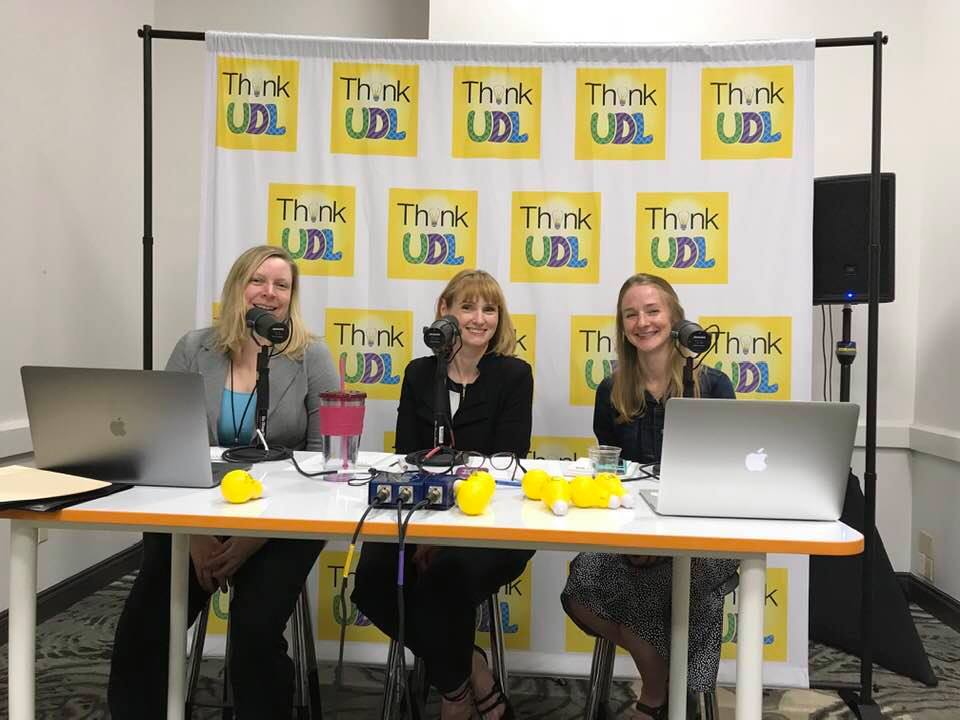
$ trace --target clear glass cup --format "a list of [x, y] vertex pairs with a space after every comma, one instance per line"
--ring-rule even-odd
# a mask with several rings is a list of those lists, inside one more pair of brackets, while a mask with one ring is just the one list
[[621, 448], [614, 446], [599, 445], [591, 446], [588, 450], [589, 458], [593, 466], [595, 473], [601, 473], [605, 472], [618, 473]]
[[346, 391], [333, 391], [320, 394], [318, 417], [321, 435], [321, 448], [324, 458], [324, 469], [349, 471], [356, 467], [363, 424], [366, 394], [362, 392]]

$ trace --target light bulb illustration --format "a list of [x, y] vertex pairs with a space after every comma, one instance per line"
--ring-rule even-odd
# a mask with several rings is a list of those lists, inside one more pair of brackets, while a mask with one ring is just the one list
[[560, 230], [563, 218], [563, 213], [561, 209], [553, 209], [551, 212], [551, 217], [553, 224], [554, 230]]
[[372, 85], [373, 95], [373, 99], [375, 102], [379, 102], [382, 94], [383, 87], [383, 83], [377, 82]]
[[310, 220], [314, 223], [316, 222], [319, 214], [319, 203], [310, 203], [309, 208]]
[[686, 230], [688, 225], [689, 217], [689, 213], [683, 212], [679, 213], [680, 222], [680, 226], [681, 230]]
[[429, 218], [431, 227], [436, 227], [438, 226], [441, 214], [441, 208], [432, 205], [429, 209]]
[[496, 84], [494, 87], [494, 93], [495, 101], [497, 105], [501, 105], [504, 100], [505, 89], [504, 85], [500, 84]]
[[743, 88], [743, 92], [745, 99], [745, 105], [752, 106], [756, 92], [755, 86], [751, 83], [747, 83]]
[[624, 82], [620, 82], [616, 88], [617, 96], [619, 105], [622, 107], [626, 105], [628, 101], [630, 92], [630, 87]]

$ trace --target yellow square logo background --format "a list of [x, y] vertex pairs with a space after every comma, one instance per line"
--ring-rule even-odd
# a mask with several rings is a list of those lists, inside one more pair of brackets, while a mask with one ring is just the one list
[[[500, 588], [498, 596], [501, 614], [504, 645], [509, 650], [530, 650], [531, 618], [532, 574], [533, 563], [529, 561], [520, 577], [508, 585]], [[478, 625], [474, 643], [485, 648], [490, 648], [489, 626], [484, 621]], [[481, 605], [480, 616], [486, 621], [487, 605], [485, 600]]]
[[[278, 60], [217, 56], [217, 102], [216, 143], [218, 147], [230, 149], [296, 152], [297, 147], [299, 80], [299, 62], [295, 60]], [[256, 123], [258, 128], [266, 124], [277, 129], [284, 128], [284, 134], [270, 134], [271, 127], [267, 127], [266, 131], [255, 134], [245, 132], [252, 118]], [[263, 105], [264, 109], [257, 112], [255, 118], [248, 117], [247, 127], [243, 127], [244, 103]], [[251, 89], [249, 93], [240, 94], [240, 79], [251, 80]], [[269, 105], [275, 106], [276, 116], [275, 120], [269, 116]], [[289, 98], [279, 93], [279, 88], [284, 88]], [[234, 77], [229, 73], [242, 73]], [[231, 125], [240, 132], [232, 131]]]
[[365, 392], [368, 399], [399, 400], [404, 369], [411, 359], [413, 338], [412, 332], [413, 312], [406, 311], [328, 308], [325, 314], [325, 338], [338, 367], [342, 354], [346, 359], [346, 387], [350, 390]]
[[[352, 276], [354, 272], [356, 203], [354, 186], [339, 186], [271, 183], [268, 188], [268, 202], [267, 244], [283, 247], [289, 251], [304, 275], [325, 276]], [[329, 241], [317, 233], [332, 234], [333, 246], [331, 253], [317, 252]], [[340, 259], [333, 259], [338, 252]], [[286, 207], [286, 220], [283, 214]]]
[[741, 317], [700, 316], [698, 321], [704, 329], [716, 330], [708, 326], [715, 324], [720, 328], [720, 334], [714, 337], [715, 343], [707, 353], [702, 356], [704, 365], [715, 367], [725, 373], [732, 382], [738, 398], [757, 400], [791, 400], [792, 340], [792, 318], [788, 316], [765, 317], [761, 316]]
[[535, 377], [536, 359], [536, 314], [511, 314], [511, 320], [512, 320], [518, 341], [515, 351], [516, 356], [526, 361], [534, 371]]
[[[576, 160], [663, 160], [666, 156], [666, 81], [666, 70], [662, 68], [578, 68], [576, 72], [576, 113], [575, 156]], [[643, 135], [652, 137], [652, 141], [643, 145], [630, 142], [619, 144], [613, 142], [630, 123], [635, 123], [632, 113], [643, 113]], [[639, 104], [644, 85], [655, 104]], [[614, 130], [610, 131], [608, 113], [617, 118]], [[606, 99], [613, 99], [611, 93], [603, 94], [605, 89], [616, 94], [616, 102], [611, 105]], [[606, 143], [599, 142], [599, 138], [610, 138]], [[616, 114], [630, 116], [630, 121]], [[601, 85], [591, 87], [590, 83]]]
[[597, 387], [606, 375], [612, 374], [615, 367], [616, 351], [615, 339], [616, 335], [616, 322], [614, 316], [590, 315], [575, 315], [570, 318], [570, 405], [593, 406]]
[[[331, 110], [331, 153], [404, 156], [413, 157], [417, 155], [418, 145], [419, 65], [348, 63], [334, 62], [333, 67], [333, 80]], [[396, 131], [405, 133], [404, 139], [388, 139], [389, 133], [383, 138], [351, 137], [348, 127], [357, 132], [370, 122], [369, 118], [374, 115], [380, 118], [380, 125], [390, 109], [396, 113]], [[396, 90], [387, 91], [388, 87], [396, 87], [398, 82], [401, 90], [408, 86], [407, 95], [409, 101], [392, 97]], [[360, 85], [352, 78], [359, 78], [359, 82], [370, 86], [371, 98], [358, 97]], [[368, 119], [366, 124], [363, 119], [365, 114]], [[348, 110], [352, 114], [348, 121]], [[376, 107], [376, 114], [370, 111]]]
[[[636, 193], [636, 231], [635, 244], [636, 272], [658, 275], [673, 284], [726, 284], [728, 280], [728, 262], [729, 198], [727, 192], [666, 192], [662, 193]], [[703, 237], [707, 257], [698, 257], [697, 237]], [[673, 267], [677, 260], [686, 265], [691, 252], [696, 260], [688, 267]], [[712, 259], [713, 267], [697, 267], [699, 263], [708, 264]], [[676, 215], [678, 219], [669, 218], [668, 214]]]
[[[362, 544], [355, 552], [351, 564], [351, 570], [345, 591], [343, 607], [340, 603], [339, 589], [342, 578], [342, 571], [347, 552], [325, 551], [319, 557], [318, 572], [317, 634], [319, 640], [339, 641], [341, 624], [345, 619], [347, 624], [345, 638], [349, 642], [367, 642], [388, 644], [389, 638], [367, 619], [362, 614], [350, 598], [354, 585], [354, 572], [362, 548]], [[358, 626], [357, 621], [366, 623]]]
[[[601, 224], [601, 192], [512, 192], [510, 270], [510, 281], [515, 282], [577, 283], [597, 283], [599, 279]], [[554, 238], [562, 238], [562, 246], [557, 251], [557, 256], [565, 256], [568, 262], [586, 261], [585, 267], [574, 267], [565, 264], [559, 267], [548, 267], [554, 251]], [[585, 222], [583, 227], [571, 227], [578, 215]], [[575, 238], [575, 249], [570, 241], [571, 237]]]
[[[792, 65], [781, 66], [715, 67], [703, 68], [701, 76], [701, 159], [708, 160], [792, 158], [795, 96]], [[732, 138], [736, 125], [736, 113], [752, 113], [756, 115], [762, 112], [770, 112], [771, 133], [781, 133], [781, 138], [775, 142], [727, 143], [720, 139], [719, 114], [723, 113], [723, 134]], [[730, 93], [722, 83], [741, 90], [733, 104], [728, 102]], [[779, 87], [782, 104], [774, 98], [767, 103], [771, 81], [775, 92]], [[748, 96], [752, 99], [750, 104], [745, 103]], [[720, 87], [711, 83], [721, 83]]]
[[206, 632], [206, 636], [225, 635], [227, 631], [227, 622], [229, 615], [230, 595], [217, 590], [211, 597], [208, 613], [208, 622]]
[[[542, 69], [537, 67], [475, 66], [455, 66], [453, 73], [452, 156], [458, 158], [536, 159], [540, 157], [542, 90]], [[494, 112], [502, 113], [517, 112], [520, 128], [509, 128], [517, 135], [527, 135], [526, 142], [492, 142], [488, 141], [476, 142], [470, 138], [469, 124], [476, 136], [484, 136], [486, 113], [490, 113], [491, 130], [498, 129], [493, 127]], [[516, 91], [522, 83], [528, 103]], [[491, 92], [484, 92], [482, 101], [480, 83]], [[471, 125], [470, 111], [474, 112]]]
[[[420, 189], [390, 188], [388, 204], [387, 252], [388, 278], [431, 280], [448, 280], [462, 269], [476, 267], [478, 210], [478, 192], [471, 190]], [[460, 261], [453, 265], [443, 261], [431, 265], [429, 261], [440, 251], [447, 260], [451, 260], [450, 247], [445, 241], [429, 235], [448, 236], [453, 236], [455, 256]], [[457, 223], [463, 221], [467, 227], [458, 227]], [[419, 218], [415, 212], [420, 209]]]
[[[789, 597], [788, 593], [789, 573], [787, 568], [767, 568], [766, 580], [763, 633], [764, 637], [763, 658], [764, 662], [786, 662], [788, 655], [788, 613]], [[737, 605], [734, 601], [737, 592], [725, 596], [721, 652], [721, 659], [731, 660], [736, 658], [737, 645], [734, 640], [737, 623]]]
[[580, 457], [588, 457], [588, 448], [597, 444], [596, 438], [590, 437], [563, 436], [536, 436], [531, 437], [531, 447], [530, 458], [542, 459], [576, 461]]

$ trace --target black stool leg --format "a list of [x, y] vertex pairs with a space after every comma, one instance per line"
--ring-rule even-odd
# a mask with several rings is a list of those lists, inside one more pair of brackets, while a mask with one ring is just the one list
[[306, 586], [304, 586], [297, 604], [297, 611], [300, 615], [302, 632], [304, 637], [303, 645], [304, 655], [302, 659], [305, 670], [306, 679], [308, 714], [309, 720], [322, 720], [322, 713], [318, 667], [310, 606]]
[[202, 660], [210, 603], [209, 599], [194, 624], [193, 638], [190, 655], [188, 659], [188, 674], [186, 691], [185, 718], [188, 720], [192, 717], [193, 699], [199, 677], [200, 665]]

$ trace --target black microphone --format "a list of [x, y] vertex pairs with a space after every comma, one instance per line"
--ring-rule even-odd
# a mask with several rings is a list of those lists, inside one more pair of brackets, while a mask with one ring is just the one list
[[679, 344], [696, 354], [700, 354], [707, 351], [712, 346], [712, 339], [711, 335], [695, 322], [688, 320], [683, 320], [673, 327], [672, 332], [672, 336], [678, 340]]
[[267, 311], [259, 308], [252, 308], [246, 312], [245, 318], [246, 326], [252, 328], [257, 335], [275, 344], [285, 342], [289, 336], [289, 328], [287, 324], [278, 320], [274, 315]]
[[460, 336], [460, 330], [458, 322], [452, 315], [445, 315], [437, 320], [428, 327], [423, 327], [423, 335], [425, 344], [436, 353], [452, 347], [454, 340]]

